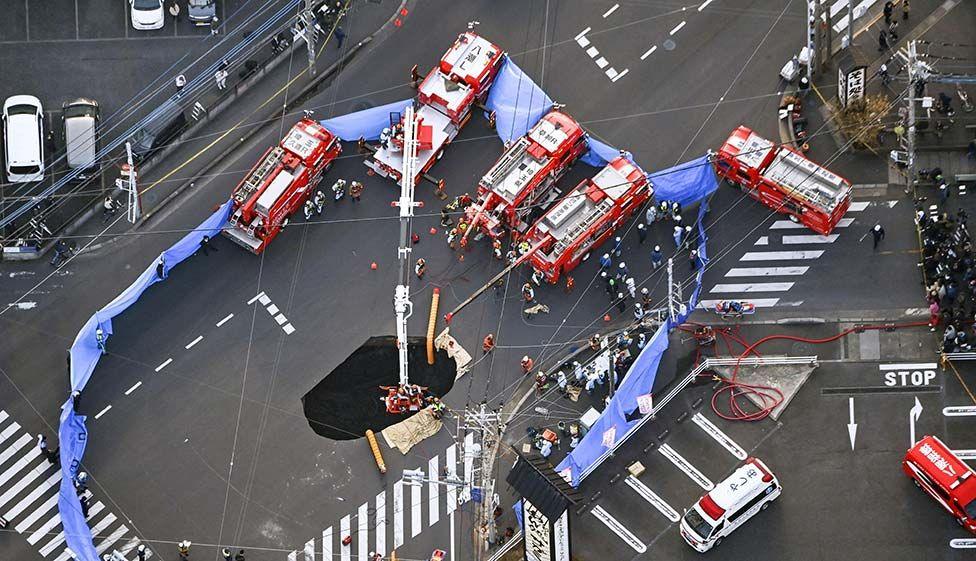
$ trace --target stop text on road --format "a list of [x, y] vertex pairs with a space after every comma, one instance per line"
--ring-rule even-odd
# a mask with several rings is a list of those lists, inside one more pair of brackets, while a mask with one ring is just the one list
[[923, 386], [932, 385], [936, 377], [936, 363], [906, 363], [902, 364], [880, 364], [879, 369], [884, 373], [883, 376], [884, 385], [889, 387], [900, 386]]

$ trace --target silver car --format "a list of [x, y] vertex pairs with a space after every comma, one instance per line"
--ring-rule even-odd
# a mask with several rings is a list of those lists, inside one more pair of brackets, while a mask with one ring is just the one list
[[216, 15], [216, 0], [188, 0], [187, 12], [189, 20], [198, 26], [209, 25], [211, 21]]

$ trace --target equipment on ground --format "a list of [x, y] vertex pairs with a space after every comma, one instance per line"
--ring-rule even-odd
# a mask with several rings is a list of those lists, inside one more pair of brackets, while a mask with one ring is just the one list
[[715, 304], [714, 311], [724, 319], [733, 318], [740, 318], [744, 315], [755, 314], [756, 308], [754, 303], [745, 301], [727, 300], [721, 300]]
[[848, 181], [805, 157], [801, 153], [786, 145], [778, 145], [760, 136], [745, 126], [738, 126], [717, 153], [714, 162], [717, 174], [775, 211], [786, 214], [793, 220], [822, 235], [829, 235], [851, 204], [852, 186]]
[[507, 230], [524, 232], [549, 202], [553, 201], [560, 194], [552, 189], [558, 180], [587, 149], [586, 135], [581, 126], [566, 113], [553, 109], [539, 120], [527, 134], [510, 144], [495, 164], [481, 179], [478, 186], [478, 199], [464, 210], [468, 226], [460, 244], [466, 246], [467, 236], [476, 230], [488, 234], [493, 240], [502, 237]]
[[260, 254], [281, 230], [288, 216], [301, 208], [314, 192], [323, 175], [341, 153], [341, 145], [338, 138], [316, 121], [312, 120], [307, 112], [305, 117], [293, 126], [278, 146], [269, 149], [235, 189], [232, 195], [233, 207], [229, 221], [231, 227], [223, 230], [224, 235], [255, 254]]
[[[444, 149], [457, 135], [470, 118], [472, 109], [483, 103], [502, 63], [504, 54], [501, 49], [479, 35], [469, 31], [459, 35], [457, 40], [419, 85], [415, 109], [418, 120], [417, 131], [418, 146], [417, 163], [412, 175], [414, 186], [423, 178], [442, 188], [442, 182], [429, 176], [427, 172], [442, 155]], [[400, 182], [403, 172], [402, 161], [404, 120], [399, 113], [390, 113], [390, 130], [383, 135], [380, 142], [374, 145], [359, 139], [360, 150], [369, 152], [364, 164], [378, 174]]]
[[568, 192], [537, 221], [525, 234], [523, 239], [533, 246], [542, 245], [538, 251], [533, 252], [529, 260], [534, 269], [542, 274], [547, 282], [555, 284], [563, 274], [572, 270], [596, 248], [610, 238], [623, 223], [643, 204], [651, 197], [653, 191], [643, 170], [623, 156], [618, 156], [592, 178], [583, 181], [574, 189]]

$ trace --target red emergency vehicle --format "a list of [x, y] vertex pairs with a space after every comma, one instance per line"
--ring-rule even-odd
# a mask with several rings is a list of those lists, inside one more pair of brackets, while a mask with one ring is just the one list
[[274, 237], [279, 233], [286, 218], [301, 207], [309, 199], [324, 173], [341, 153], [341, 145], [337, 137], [320, 124], [307, 116], [292, 127], [279, 145], [269, 149], [233, 191], [233, 209], [229, 220], [231, 227], [223, 230], [224, 234], [235, 242], [256, 254], [261, 253]]
[[524, 136], [511, 144], [494, 165], [481, 179], [478, 186], [478, 199], [465, 210], [468, 226], [465, 236], [478, 229], [494, 238], [502, 237], [506, 230], [525, 231], [531, 213], [558, 195], [551, 189], [578, 157], [587, 150], [586, 136], [581, 126], [569, 115], [557, 110], [551, 110]]
[[904, 471], [916, 485], [924, 490], [943, 506], [964, 528], [976, 535], [976, 476], [971, 468], [954, 454], [941, 440], [934, 436], [925, 436], [908, 450], [902, 465]]
[[744, 126], [737, 127], [720, 149], [714, 162], [717, 173], [733, 184], [737, 185], [758, 201], [823, 235], [829, 234], [850, 206], [852, 187], [848, 181], [805, 157], [799, 152], [785, 145], [777, 145]]
[[[418, 119], [418, 147], [415, 185], [423, 178], [437, 182], [425, 174], [441, 156], [445, 147], [453, 140], [470, 118], [472, 108], [484, 101], [502, 63], [504, 54], [500, 48], [475, 33], [469, 31], [462, 33], [436, 66], [427, 75], [418, 87], [416, 115]], [[390, 135], [388, 140], [381, 138], [380, 144], [370, 145], [360, 140], [360, 146], [371, 152], [364, 163], [379, 175], [400, 181], [403, 167], [402, 115], [394, 114], [391, 118]]]
[[528, 258], [533, 267], [542, 274], [549, 283], [557, 283], [561, 274], [574, 269], [590, 251], [606, 241], [631, 215], [634, 210], [647, 201], [653, 191], [643, 170], [622, 156], [614, 159], [591, 179], [584, 180], [544, 214], [525, 234], [524, 239], [532, 246], [542, 245]]

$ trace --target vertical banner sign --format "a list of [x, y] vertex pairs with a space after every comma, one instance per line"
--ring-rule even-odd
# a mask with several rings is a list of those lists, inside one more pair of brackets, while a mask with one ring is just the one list
[[554, 525], [553, 537], [555, 557], [554, 555], [554, 561], [571, 561], [570, 548], [569, 519], [568, 509], [559, 518]]
[[858, 66], [849, 71], [846, 76], [846, 104], [856, 103], [863, 99], [865, 94], [866, 66]]
[[552, 548], [552, 525], [547, 517], [526, 499], [523, 499], [523, 534], [525, 538], [525, 561], [553, 561]]
[[837, 98], [842, 109], [847, 107], [847, 75], [842, 68], [838, 68]]

